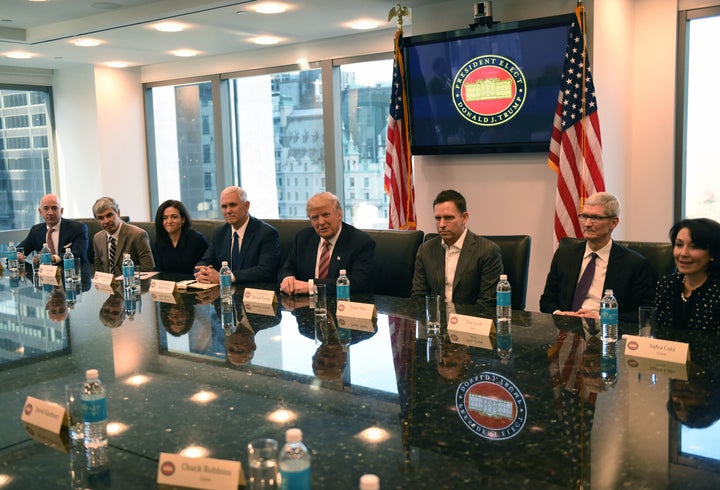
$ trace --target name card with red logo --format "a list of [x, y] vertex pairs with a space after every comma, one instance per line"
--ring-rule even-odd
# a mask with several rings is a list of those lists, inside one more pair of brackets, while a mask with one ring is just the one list
[[[38, 271], [38, 277], [44, 282], [48, 284], [57, 285], [56, 279], [59, 275], [59, 270], [58, 266], [47, 264], [40, 264]], [[55, 284], [51, 283], [55, 280]]]
[[[340, 328], [369, 332], [375, 332], [377, 327], [376, 317], [369, 318], [357, 318], [342, 316], [336, 315], [337, 326]], [[339, 310], [340, 305], [338, 305]]]
[[268, 290], [249, 288], [245, 288], [243, 294], [243, 301], [246, 312], [256, 314], [271, 316], [275, 316], [276, 314], [277, 297], [274, 290]]
[[29, 396], [26, 400], [21, 418], [22, 422], [38, 427], [51, 432], [59, 434], [65, 417], [65, 407], [54, 403], [48, 402]]
[[114, 293], [114, 275], [111, 273], [105, 273], [97, 271], [93, 277], [93, 284], [95, 288], [99, 291], [106, 292], [112, 294]]
[[158, 465], [157, 483], [161, 485], [179, 486], [196, 489], [213, 490], [237, 490], [238, 486], [245, 486], [246, 482], [241, 463], [234, 461], [206, 458], [191, 458], [169, 453], [161, 453]]
[[490, 336], [495, 330], [494, 322], [490, 319], [459, 314], [451, 313], [448, 320], [448, 333], [452, 342], [485, 349], [493, 349], [492, 342]]
[[173, 281], [157, 280], [159, 279], [151, 279], [149, 290], [152, 299], [155, 301], [176, 304], [177, 300], [175, 296], [177, 289], [176, 283]]
[[337, 302], [336, 317], [341, 317], [355, 319], [367, 320], [372, 321], [372, 319], [377, 317], [375, 305], [363, 303], [342, 300]]
[[644, 373], [653, 374], [684, 381], [688, 379], [687, 366], [685, 363], [677, 363], [639, 357], [631, 357], [626, 354], [625, 363], [628, 369], [640, 373]]
[[625, 356], [650, 359], [672, 363], [682, 364], [686, 364], [689, 358], [689, 344], [685, 343], [631, 335], [622, 335], [626, 341]]

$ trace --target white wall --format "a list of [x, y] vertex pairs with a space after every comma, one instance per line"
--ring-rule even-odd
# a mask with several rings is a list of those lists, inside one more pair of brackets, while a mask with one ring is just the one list
[[[603, 140], [606, 186], [622, 200], [623, 210], [616, 238], [637, 240], [664, 241], [673, 216], [674, 88], [677, 0], [607, 0], [585, 2], [591, 37], [591, 60], [596, 86]], [[266, 66], [292, 65], [299, 57], [315, 60], [392, 51], [393, 28], [324, 42], [262, 49], [240, 56], [224, 56], [147, 66], [135, 71], [105, 69], [61, 71], [56, 75], [55, 95], [63, 154], [62, 168], [73, 168], [72, 177], [61, 182], [62, 195], [77, 204], [79, 216], [86, 216], [94, 198], [107, 193], [119, 199], [123, 212], [137, 219], [149, 219], [146, 158], [144, 146], [141, 83], [215, 73], [224, 73]], [[504, 155], [473, 155], [415, 158], [419, 228], [433, 232], [431, 201], [439, 190], [453, 187], [468, 197], [471, 229], [480, 234], [530, 234], [532, 243], [527, 309], [536, 309], [553, 251], [552, 227], [556, 176], [547, 166], [545, 153]], [[414, 8], [411, 26], [406, 26], [406, 35], [463, 28], [472, 20], [472, 3], [455, 0]], [[573, 12], [576, 0], [547, 0], [540, 2], [507, 0], [493, 2], [494, 19], [508, 21]], [[91, 97], [93, 85], [97, 91], [95, 98]]]

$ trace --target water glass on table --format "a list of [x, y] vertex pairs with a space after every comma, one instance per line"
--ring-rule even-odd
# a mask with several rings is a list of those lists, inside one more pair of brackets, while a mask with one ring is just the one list
[[65, 395], [66, 407], [68, 418], [68, 423], [69, 435], [71, 440], [81, 441], [84, 438], [81, 397], [82, 391], [85, 383], [81, 381], [68, 384], [65, 387]]
[[251, 441], [248, 445], [248, 458], [249, 472], [247, 486], [249, 490], [256, 490], [275, 489], [279, 488], [278, 483], [278, 442], [273, 439], [265, 438]]
[[425, 307], [426, 317], [426, 333], [435, 333], [439, 332], [441, 324], [440, 307], [440, 295], [426, 295], [425, 298], [426, 309]]
[[639, 319], [639, 328], [638, 335], [642, 337], [650, 337], [654, 338], [656, 333], [655, 331], [656, 327], [656, 308], [649, 306], [640, 306], [638, 311]]

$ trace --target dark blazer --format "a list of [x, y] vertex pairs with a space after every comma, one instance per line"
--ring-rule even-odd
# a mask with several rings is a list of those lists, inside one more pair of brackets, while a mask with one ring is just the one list
[[[334, 285], [341, 269], [346, 269], [350, 283], [351, 293], [363, 293], [372, 292], [372, 284], [374, 261], [375, 242], [368, 234], [342, 221], [341, 231], [334, 246], [328, 272], [328, 279], [316, 279], [317, 283]], [[305, 281], [315, 277], [315, 270], [320, 237], [311, 226], [296, 233], [291, 251], [278, 276], [279, 283], [287, 276], [294, 276], [297, 280]], [[335, 294], [335, 287], [328, 287], [328, 294]]]
[[[624, 321], [637, 321], [638, 306], [653, 306], [657, 279], [655, 271], [645, 257], [638, 253], [613, 242], [609, 258], [603, 290], [612, 289], [618, 302], [619, 316]], [[556, 310], [567, 311], [571, 309], [575, 288], [579, 279], [581, 265], [587, 242], [583, 241], [558, 248], [553, 257], [543, 293], [540, 299], [540, 312], [551, 313]]]
[[157, 239], [152, 244], [152, 248], [156, 271], [181, 274], [193, 274], [196, 263], [201, 259], [208, 248], [208, 242], [204, 235], [192, 229], [190, 229], [180, 235], [177, 245], [173, 246], [171, 242]]
[[[260, 220], [250, 216], [242, 242], [240, 253], [240, 264], [232, 264], [232, 272], [237, 283], [251, 283], [274, 282], [280, 262], [280, 256], [279, 235], [277, 229]], [[219, 271], [222, 261], [231, 262], [232, 226], [226, 223], [213, 230], [212, 236], [208, 249], [198, 263], [198, 265], [211, 265]]]
[[[75, 257], [82, 257], [84, 265], [87, 261], [88, 237], [88, 229], [86, 224], [68, 219], [63, 218], [60, 223], [59, 238], [59, 242], [56, 246], [56, 254], [62, 257], [64, 253], [65, 246], [71, 243], [71, 251]], [[40, 252], [46, 240], [47, 232], [47, 226], [44, 222], [35, 225], [31, 228], [26, 238], [16, 246], [23, 246], [26, 256], [35, 251]]]
[[154, 270], [154, 261], [148, 235], [146, 231], [138, 227], [128, 223], [123, 222], [120, 229], [116, 251], [114, 267], [110, 270], [108, 259], [107, 231], [101, 230], [94, 235], [93, 242], [95, 271], [108, 273], [112, 273], [116, 276], [122, 275], [122, 262], [124, 253], [130, 253], [132, 259], [135, 265], [139, 264], [141, 271], [145, 272]]
[[[477, 235], [468, 230], [458, 261], [453, 283], [453, 303], [462, 304], [478, 304], [489, 308], [496, 307], [496, 287], [503, 270], [502, 258], [499, 247], [493, 242]], [[442, 238], [438, 236], [433, 238], [422, 244], [418, 250], [416, 257], [411, 297], [422, 297], [428, 294], [437, 294], [444, 298], [445, 290], [445, 250], [442, 245]]]

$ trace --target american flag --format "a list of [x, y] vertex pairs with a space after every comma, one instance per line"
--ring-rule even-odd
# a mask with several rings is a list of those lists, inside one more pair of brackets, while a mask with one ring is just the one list
[[407, 100], [405, 96], [405, 77], [402, 50], [402, 31], [398, 30], [395, 37], [395, 41], [392, 92], [389, 111], [385, 166], [384, 183], [385, 192], [389, 195], [389, 229], [416, 229], [415, 201], [413, 180], [412, 163], [407, 126]]
[[584, 7], [578, 6], [575, 11], [576, 19], [571, 26], [552, 134], [548, 164], [558, 174], [554, 224], [556, 245], [563, 237], [582, 237], [582, 230], [576, 216], [582, 209], [586, 197], [596, 192], [605, 191], [603, 172], [601, 138], [596, 99], [584, 34]]

